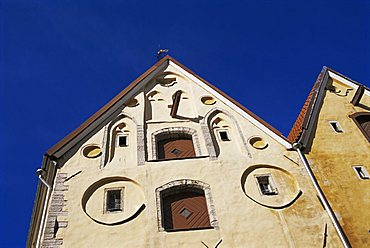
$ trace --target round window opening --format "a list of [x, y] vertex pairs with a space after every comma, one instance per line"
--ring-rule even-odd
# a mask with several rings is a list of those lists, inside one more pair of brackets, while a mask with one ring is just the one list
[[216, 103], [216, 99], [211, 96], [205, 96], [201, 98], [202, 103], [206, 105], [212, 105]]
[[257, 149], [264, 149], [269, 145], [260, 137], [254, 137], [250, 139], [249, 142], [251, 146]]
[[96, 158], [100, 156], [102, 154], [101, 149], [99, 146], [95, 145], [90, 145], [83, 149], [83, 155], [88, 158]]
[[130, 107], [134, 107], [138, 105], [139, 105], [138, 100], [134, 98], [132, 99], [127, 102], [126, 103], [127, 106]]

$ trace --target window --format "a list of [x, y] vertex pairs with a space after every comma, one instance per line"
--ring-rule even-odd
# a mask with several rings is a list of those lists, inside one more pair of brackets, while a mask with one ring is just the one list
[[356, 173], [356, 175], [357, 175], [359, 179], [363, 180], [370, 179], [370, 175], [369, 174], [364, 166], [358, 165], [359, 166], [354, 166], [353, 168]]
[[262, 195], [277, 195], [278, 193], [274, 183], [271, 175], [257, 175], [256, 178], [259, 188], [260, 191]]
[[201, 155], [200, 145], [197, 133], [194, 129], [186, 127], [167, 127], [156, 131], [151, 134], [152, 153], [150, 157], [154, 160], [176, 159], [191, 158], [195, 158]]
[[117, 145], [120, 147], [127, 147], [128, 145], [128, 136], [126, 135], [120, 135], [119, 134], [118, 139]]
[[330, 121], [330, 123], [329, 121], [330, 125], [335, 132], [338, 133], [343, 133], [343, 130], [339, 123], [340, 122], [334, 121]]
[[168, 159], [185, 158], [189, 158], [194, 157], [196, 156], [192, 139], [192, 136], [188, 134], [184, 134], [178, 133], [177, 134], [173, 133], [173, 134], [158, 141], [157, 144], [158, 159]]
[[362, 133], [369, 142], [370, 142], [370, 112], [363, 112], [359, 113], [356, 113], [350, 116], [354, 121]]
[[230, 141], [229, 135], [227, 131], [225, 130], [220, 130], [219, 132], [218, 130], [219, 137], [221, 141]]
[[175, 189], [162, 193], [161, 194], [162, 209], [161, 209], [163, 218], [162, 223], [163, 228], [167, 231], [186, 230], [194, 229], [211, 228], [210, 220], [209, 216], [204, 192], [202, 189], [190, 187], [182, 188], [184, 187], [175, 187]]
[[123, 188], [115, 188], [113, 189], [106, 189], [105, 192], [105, 212], [109, 212], [107, 213], [114, 212], [123, 211]]

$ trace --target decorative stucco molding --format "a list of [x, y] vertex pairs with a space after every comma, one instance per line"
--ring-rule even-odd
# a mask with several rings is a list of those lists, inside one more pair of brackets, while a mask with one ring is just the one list
[[[249, 158], [252, 158], [250, 151], [249, 151], [246, 139], [244, 137], [242, 130], [235, 117], [227, 111], [223, 109], [216, 107], [209, 111], [201, 121], [200, 123], [202, 127], [202, 131], [204, 126], [208, 128], [208, 134], [210, 135], [211, 130], [210, 123], [209, 123], [211, 119], [212, 118], [219, 113], [222, 113], [229, 117], [234, 124], [236, 128], [239, 136], [242, 142], [244, 150], [245, 150]], [[213, 150], [216, 155], [214, 144], [206, 141], [207, 149], [211, 157], [211, 152], [212, 154]], [[207, 132], [203, 132], [206, 138]], [[212, 138], [209, 140], [212, 141]]]
[[138, 123], [135, 119], [135, 118], [130, 116], [125, 113], [122, 113], [109, 123], [107, 127], [105, 127], [102, 148], [103, 146], [103, 153], [101, 157], [100, 167], [102, 168], [106, 166], [110, 158], [109, 153], [110, 155], [110, 150], [114, 144], [110, 144], [111, 142], [112, 136], [111, 138], [112, 129], [114, 126], [116, 124], [120, 121], [125, 117], [129, 119], [135, 124], [136, 128], [137, 138], [136, 136], [137, 148], [137, 165], [144, 165], [145, 161], [145, 138], [144, 140], [145, 135], [144, 126], [142, 125], [138, 125]]

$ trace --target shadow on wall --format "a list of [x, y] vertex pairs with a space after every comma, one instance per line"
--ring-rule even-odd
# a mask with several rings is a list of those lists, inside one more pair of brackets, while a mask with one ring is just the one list
[[[108, 225], [110, 226], [123, 224], [128, 222], [134, 219], [140, 215], [146, 207], [144, 203], [144, 195], [142, 191], [141, 186], [136, 182], [128, 178], [124, 177], [107, 177], [109, 178], [104, 178], [94, 183], [86, 189], [81, 200], [81, 205], [83, 210], [87, 216], [95, 222], [104, 225]], [[105, 203], [104, 191], [112, 187], [115, 189], [118, 186], [126, 190], [125, 195], [126, 195], [124, 205], [125, 205], [121, 212], [116, 212], [112, 214], [108, 213], [103, 213], [103, 207]], [[89, 202], [96, 207], [93, 208], [89, 208]], [[97, 209], [96, 206], [102, 206], [102, 209]]]
[[[292, 174], [285, 170], [276, 166], [268, 165], [256, 165], [250, 167], [243, 172], [241, 179], [241, 187], [245, 195], [250, 199], [256, 203], [260, 205], [268, 208], [279, 209], [285, 208], [290, 206], [303, 194], [299, 187], [298, 183], [295, 179]], [[264, 193], [262, 187], [266, 185], [262, 185], [260, 181], [259, 183], [258, 177], [267, 177], [271, 178], [271, 182], [266, 182], [273, 184], [265, 187], [273, 187], [274, 194], [270, 194]]]

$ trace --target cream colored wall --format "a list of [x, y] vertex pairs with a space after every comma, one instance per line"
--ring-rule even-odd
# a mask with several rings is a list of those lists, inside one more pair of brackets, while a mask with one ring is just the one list
[[[204, 247], [201, 241], [213, 248], [222, 238], [221, 247], [322, 247], [325, 224], [328, 224], [328, 247], [342, 247], [325, 212], [320, 204], [305, 172], [295, 152], [286, 150], [275, 138], [269, 136], [237, 113], [225, 103], [218, 100], [214, 105], [205, 105], [201, 103], [201, 97], [211, 95], [184, 76], [177, 76], [177, 83], [169, 87], [158, 85], [152, 80], [136, 98], [140, 105], [131, 108], [127, 107], [122, 111], [132, 118], [122, 120], [130, 133], [128, 150], [137, 145], [134, 121], [139, 125], [146, 121], [146, 150], [149, 160], [152, 158], [152, 133], [160, 129], [170, 127], [188, 127], [196, 130], [200, 144], [201, 156], [209, 155], [200, 122], [212, 109], [222, 109], [224, 113], [217, 114], [215, 118], [219, 117], [223, 119], [222, 128], [229, 129], [231, 141], [223, 142], [216, 138], [221, 153], [216, 160], [211, 160], [207, 157], [179, 160], [145, 162], [141, 167], [137, 165], [134, 148], [129, 154], [118, 151], [110, 162], [101, 168], [101, 158], [87, 159], [79, 151], [70, 158], [58, 172], [70, 175], [83, 171], [66, 182], [68, 189], [65, 196], [67, 203], [64, 209], [69, 212], [63, 219], [68, 220], [68, 227], [57, 232], [57, 238], [63, 238], [63, 247]], [[156, 188], [178, 179], [193, 179], [209, 184], [218, 222], [218, 228], [206, 230], [172, 232], [158, 231], [157, 215]], [[111, 187], [125, 187], [124, 213], [112, 214], [105, 216], [103, 212], [104, 200], [104, 188]], [[124, 224], [112, 225], [99, 224], [90, 218], [84, 211], [83, 199], [87, 189], [102, 179], [112, 177], [121, 177], [120, 181], [100, 185], [86, 203], [86, 211], [95, 218], [111, 223], [128, 218], [141, 204], [145, 204], [145, 209], [136, 217]], [[261, 196], [254, 175], [271, 173], [279, 192], [278, 196]], [[181, 99], [178, 114], [185, 118], [171, 118], [168, 105], [172, 105], [172, 94], [178, 90], [184, 90], [186, 99]], [[250, 137], [261, 136], [268, 145], [266, 149], [260, 150], [253, 148], [248, 142]], [[104, 146], [104, 128], [87, 141], [81, 148], [91, 144], [98, 144]], [[144, 98], [155, 90], [161, 93], [153, 101], [163, 100], [153, 108], [149, 106], [152, 102]], [[178, 72], [173, 68], [167, 68], [166, 71]], [[144, 113], [152, 108], [153, 114]]]
[[[369, 111], [359, 106], [354, 106], [350, 103], [355, 93], [355, 90], [350, 90], [348, 96], [342, 96], [350, 87], [338, 81], [334, 80], [332, 85], [342, 92], [336, 94], [326, 91], [326, 95], [318, 118], [317, 127], [313, 141], [312, 148], [308, 155], [316, 176], [322, 188], [338, 217], [353, 247], [367, 247], [370, 243], [369, 226], [370, 228], [370, 180], [360, 180], [353, 169], [353, 165], [362, 165], [366, 167], [367, 171], [370, 171], [370, 144], [360, 131], [349, 115], [358, 112], [367, 112]], [[329, 124], [329, 121], [338, 121], [343, 129], [344, 133], [335, 133]], [[370, 97], [365, 93], [360, 102], [370, 108]]]

